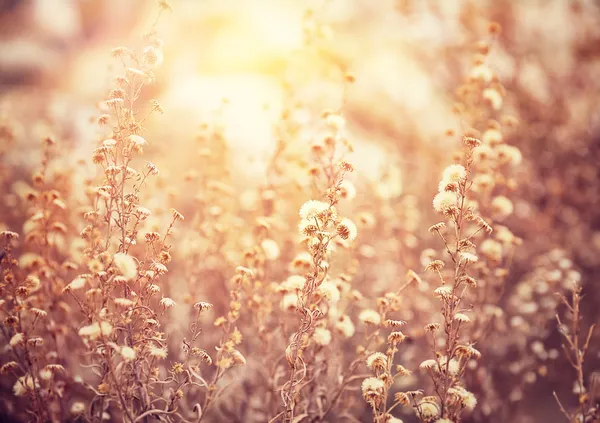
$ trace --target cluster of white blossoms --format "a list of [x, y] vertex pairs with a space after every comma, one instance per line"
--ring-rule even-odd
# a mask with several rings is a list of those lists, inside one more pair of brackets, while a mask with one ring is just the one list
[[433, 200], [433, 207], [436, 212], [448, 214], [454, 209], [458, 207], [460, 184], [467, 176], [467, 171], [462, 165], [454, 164], [447, 167], [444, 171], [438, 187], [438, 191]]

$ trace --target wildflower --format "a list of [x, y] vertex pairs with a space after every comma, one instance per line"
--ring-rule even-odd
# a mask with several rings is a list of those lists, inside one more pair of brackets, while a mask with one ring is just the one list
[[133, 305], [133, 301], [129, 299], [123, 298], [115, 298], [113, 301], [117, 306], [125, 308], [131, 307]]
[[0, 238], [2, 238], [8, 240], [16, 240], [19, 238], [19, 234], [15, 232], [6, 230], [1, 232], [0, 233]]
[[45, 366], [43, 370], [45, 370], [49, 371], [53, 373], [61, 372], [65, 372], [66, 371], [64, 367], [62, 365], [58, 364], [49, 364]]
[[440, 192], [434, 197], [433, 202], [433, 207], [436, 212], [445, 213], [450, 209], [456, 207], [457, 205], [458, 198], [456, 194], [448, 191], [443, 191], [445, 192]]
[[403, 406], [408, 406], [406, 405], [410, 404], [410, 398], [408, 394], [403, 392], [396, 392], [398, 393], [394, 394], [394, 400]]
[[149, 170], [152, 175], [156, 176], [159, 174], [159, 170], [157, 167], [157, 166], [150, 162], [149, 163], [148, 161], [146, 166]]
[[385, 322], [386, 326], [398, 327], [407, 324], [407, 322], [403, 320], [399, 320], [387, 319]]
[[140, 206], [135, 209], [140, 220], [144, 220], [148, 218], [151, 214], [151, 212], [149, 209]]
[[161, 263], [165, 265], [171, 262], [172, 258], [169, 252], [164, 250], [159, 253], [158, 259]]
[[354, 166], [350, 163], [342, 160], [339, 164], [338, 167], [344, 172], [353, 172], [354, 170]]
[[445, 228], [445, 226], [446, 226], [444, 222], [440, 222], [436, 224], [431, 226], [428, 230], [429, 233], [432, 234], [441, 230]]
[[440, 298], [449, 298], [452, 294], [452, 287], [451, 287], [447, 285], [443, 285], [435, 289], [434, 292], [435, 295]]
[[430, 421], [440, 415], [440, 411], [438, 406], [436, 403], [427, 401], [424, 399], [417, 404], [417, 409], [422, 419], [426, 421]]
[[212, 359], [210, 356], [205, 350], [201, 350], [199, 354], [199, 356], [202, 362], [209, 364], [209, 365], [212, 364]]
[[224, 325], [227, 321], [227, 320], [224, 316], [220, 316], [216, 318], [213, 324], [214, 324], [215, 327], [220, 327]]
[[152, 243], [158, 241], [160, 238], [160, 234], [156, 232], [147, 232], [144, 237], [146, 242], [148, 243]]
[[374, 371], [384, 371], [387, 366], [388, 359], [386, 355], [380, 352], [375, 352], [367, 357], [366, 362], [368, 368]]
[[38, 381], [31, 376], [28, 374], [19, 378], [16, 382], [13, 387], [13, 391], [16, 396], [23, 396], [27, 393], [40, 388]]
[[293, 260], [291, 264], [292, 269], [301, 270], [307, 271], [310, 270], [312, 263], [312, 259], [311, 255], [307, 252], [306, 251], [297, 255]]
[[97, 123], [99, 126], [103, 126], [107, 124], [108, 123], [110, 119], [110, 115], [106, 114], [104, 114], [97, 118]]
[[470, 76], [471, 79], [485, 83], [490, 83], [494, 75], [493, 71], [485, 64], [481, 64], [476, 66], [471, 69]]
[[482, 135], [482, 139], [483, 143], [493, 147], [499, 144], [503, 141], [503, 135], [501, 131], [500, 130], [491, 128], [491, 129], [486, 130]]
[[467, 263], [474, 263], [478, 261], [478, 257], [474, 254], [467, 252], [461, 252], [460, 255], [461, 260], [462, 260]]
[[406, 339], [406, 335], [405, 335], [400, 331], [394, 331], [393, 333], [392, 331], [388, 337], [388, 343], [394, 345], [398, 344], [402, 342]]
[[431, 333], [436, 331], [439, 330], [440, 326], [440, 324], [438, 323], [430, 323], [424, 326], [426, 327], [424, 328], [426, 332], [430, 332]]
[[169, 3], [165, 0], [160, 0], [158, 1], [159, 7], [160, 9], [168, 12], [172, 12], [173, 9], [172, 8]]
[[78, 402], [74, 402], [71, 407], [70, 412], [73, 415], [80, 415], [84, 413], [86, 408], [84, 403], [82, 402], [76, 401]]
[[153, 262], [151, 266], [154, 271], [159, 275], [163, 275], [163, 274], [167, 273], [168, 269], [164, 264], [156, 262]]
[[471, 322], [471, 320], [466, 314], [462, 313], [456, 313], [454, 316], [453, 320], [463, 323], [467, 323]]
[[42, 318], [47, 316], [47, 312], [38, 308], [31, 308], [31, 312], [37, 316], [37, 317]]
[[340, 196], [345, 199], [349, 200], [353, 200], [356, 196], [356, 189], [353, 183], [347, 180], [343, 180], [339, 185], [340, 191]]
[[342, 239], [352, 241], [356, 238], [357, 234], [357, 229], [355, 224], [350, 220], [346, 218], [343, 218], [336, 228], [337, 233], [339, 234]]
[[477, 400], [474, 394], [470, 392], [466, 391], [462, 395], [461, 399], [462, 403], [466, 409], [472, 411], [475, 407], [477, 403]]
[[284, 292], [294, 292], [302, 290], [306, 282], [305, 276], [295, 275], [291, 275], [285, 281], [281, 283], [279, 289]]
[[171, 208], [170, 211], [172, 215], [174, 220], [177, 220], [184, 221], [184, 217], [180, 212], [173, 208]]
[[250, 269], [246, 267], [242, 266], [237, 266], [236, 271], [238, 273], [242, 275], [249, 276], [251, 277], [253, 275], [253, 271]]
[[433, 261], [432, 261], [426, 266], [424, 270], [427, 271], [432, 271], [436, 272], [442, 270], [445, 265], [443, 261], [439, 260], [435, 260]]
[[120, 46], [113, 49], [112, 48], [111, 55], [114, 57], [119, 57], [129, 53], [129, 50], [125, 47]]
[[176, 375], [183, 373], [184, 369], [183, 364], [178, 362], [177, 362], [173, 364], [171, 368], [171, 371]]
[[480, 146], [482, 144], [480, 140], [477, 138], [472, 137], [468, 136], [464, 136], [466, 137], [463, 137], [463, 143], [468, 146], [468, 147], [473, 148]]
[[304, 219], [302, 219], [298, 227], [299, 231], [302, 235], [309, 236], [315, 236], [316, 234], [319, 230], [318, 226], [315, 225], [313, 221]]
[[[112, 90], [111, 91], [109, 94], [109, 98], [112, 99], [117, 99], [115, 98], [121, 99], [125, 99], [126, 95], [126, 91], [121, 88], [117, 88]], [[105, 145], [107, 144], [102, 143]]]
[[460, 357], [473, 358], [478, 359], [481, 357], [481, 353], [471, 345], [459, 345], [456, 349], [456, 355]]
[[163, 359], [167, 357], [168, 353], [167, 349], [154, 346], [151, 346], [149, 351], [151, 356], [156, 358]]
[[458, 185], [456, 182], [452, 182], [448, 180], [444, 179], [442, 179], [439, 184], [438, 187], [438, 192], [446, 192], [444, 191], [456, 193], [460, 190], [459, 189]]
[[200, 312], [207, 310], [213, 307], [214, 306], [210, 303], [202, 301], [195, 303], [193, 307], [199, 311]]
[[125, 101], [121, 98], [114, 98], [105, 101], [106, 106], [109, 107], [117, 109], [123, 106], [124, 102]]
[[332, 338], [331, 333], [328, 329], [321, 327], [317, 327], [314, 331], [313, 336], [313, 340], [314, 340], [316, 344], [323, 346], [329, 345], [331, 341]]
[[443, 175], [442, 180], [449, 182], [458, 182], [466, 177], [466, 169], [462, 165], [454, 164], [449, 166], [443, 171]]
[[385, 384], [381, 379], [374, 377], [369, 377], [364, 380], [361, 385], [361, 389], [365, 400], [369, 401], [373, 401], [378, 398], [382, 396], [385, 388]]
[[142, 57], [145, 64], [151, 67], [157, 67], [162, 63], [163, 59], [163, 55], [160, 49], [153, 46], [145, 46]]
[[216, 362], [216, 366], [224, 370], [228, 369], [229, 368], [233, 365], [233, 357], [223, 356]]
[[329, 208], [329, 204], [321, 201], [313, 200], [309, 200], [302, 205], [300, 209], [299, 214], [301, 218], [307, 220], [311, 220], [318, 217], [321, 213]]
[[292, 292], [286, 292], [281, 299], [281, 309], [284, 311], [290, 311], [295, 310], [298, 304], [298, 295]]
[[517, 147], [505, 144], [501, 144], [496, 147], [496, 149], [499, 159], [503, 162], [509, 163], [515, 166], [520, 164], [522, 160], [522, 155], [521, 151]]
[[482, 96], [491, 106], [495, 110], [499, 110], [502, 106], [503, 101], [502, 96], [496, 89], [491, 88], [487, 88], [483, 90]]
[[113, 258], [115, 265], [119, 271], [126, 279], [130, 280], [134, 279], [137, 275], [137, 265], [134, 258], [128, 254], [120, 253], [116, 253]]
[[507, 197], [503, 196], [497, 196], [492, 199], [491, 204], [492, 208], [497, 215], [501, 217], [506, 217], [513, 213], [514, 208], [512, 203]]
[[38, 347], [43, 345], [44, 343], [44, 342], [43, 338], [39, 337], [32, 337], [27, 340], [27, 345], [31, 347]]
[[381, 322], [381, 318], [380, 314], [376, 311], [371, 309], [366, 309], [361, 311], [358, 317], [362, 322], [366, 324], [379, 325]]
[[321, 284], [317, 290], [317, 293], [328, 300], [329, 303], [333, 304], [337, 303], [340, 299], [340, 292], [335, 284], [331, 281], [326, 281]]
[[502, 244], [492, 239], [486, 239], [481, 243], [480, 247], [481, 253], [489, 259], [495, 262], [499, 262], [502, 260], [503, 250]]
[[280, 250], [278, 245], [275, 240], [269, 239], [265, 239], [261, 242], [261, 246], [265, 255], [265, 258], [270, 261], [273, 261], [278, 259], [280, 255]]
[[439, 367], [442, 371], [446, 371], [451, 375], [456, 375], [459, 373], [460, 369], [460, 365], [459, 361], [453, 358], [448, 362], [446, 356], [444, 356], [440, 358], [439, 363]]
[[422, 279], [420, 277], [414, 270], [410, 269], [409, 269], [406, 274], [406, 278], [407, 282], [415, 282], [418, 284], [422, 283]]
[[438, 365], [439, 364], [435, 361], [437, 360], [430, 359], [423, 361], [419, 366], [419, 368], [422, 370], [429, 370], [436, 369]]
[[345, 124], [345, 119], [340, 115], [329, 113], [326, 118], [328, 125], [329, 125], [334, 128], [334, 129], [339, 130], [343, 128]]
[[408, 376], [412, 374], [412, 372], [401, 365], [396, 365], [396, 371], [399, 376]]
[[78, 333], [80, 336], [89, 338], [93, 340], [98, 338], [102, 335], [109, 336], [112, 332], [113, 328], [111, 324], [107, 322], [103, 321], [99, 323], [97, 322], [92, 323], [91, 325], [85, 326], [80, 329]]
[[143, 71], [136, 68], [130, 67], [129, 67], [126, 69], [127, 73], [128, 73], [134, 76], [139, 76], [145, 78], [147, 77], [147, 74]]
[[4, 375], [11, 371], [15, 370], [18, 366], [18, 363], [15, 361], [11, 361], [6, 363], [0, 367], [0, 375]]
[[231, 352], [231, 356], [234, 365], [245, 365], [246, 363], [246, 359], [242, 353], [239, 350], [235, 349]]
[[25, 339], [25, 338], [24, 334], [19, 332], [12, 336], [9, 342], [9, 343], [11, 347], [15, 347], [24, 343]]
[[353, 336], [355, 332], [355, 327], [350, 317], [346, 315], [341, 315], [337, 320], [335, 324], [335, 329], [345, 337], [349, 338]]
[[166, 297], [164, 297], [160, 300], [160, 304], [165, 310], [173, 307], [176, 305], [175, 301], [170, 298]]

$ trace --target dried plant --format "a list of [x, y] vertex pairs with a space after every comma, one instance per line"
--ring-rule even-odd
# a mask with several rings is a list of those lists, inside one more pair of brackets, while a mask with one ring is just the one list
[[[539, 19], [539, 6], [502, 0], [487, 8], [476, 2], [314, 2], [192, 2], [143, 4], [91, 0], [60, 11], [60, 2], [6, 6], [0, 20], [7, 29], [0, 34], [0, 253], [0, 413], [6, 421], [73, 422], [320, 422], [429, 423], [550, 421], [555, 417], [581, 423], [600, 421], [600, 390], [594, 280], [600, 266], [597, 96], [597, 51], [599, 7], [579, 1], [548, 6], [548, 23]], [[27, 41], [14, 31], [35, 24]], [[114, 41], [130, 34], [136, 37], [111, 50]]]

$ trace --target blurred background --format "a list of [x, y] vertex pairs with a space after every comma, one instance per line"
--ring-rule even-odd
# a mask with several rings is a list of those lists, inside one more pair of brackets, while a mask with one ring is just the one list
[[[157, 98], [165, 112], [145, 122], [149, 159], [157, 163], [165, 180], [183, 181], [199, 168], [197, 137], [203, 125], [217, 122], [232, 153], [220, 164], [244, 200], [245, 188], [265, 185], [271, 158], [279, 145], [281, 116], [294, 112], [294, 120], [308, 129], [324, 109], [342, 110], [347, 121], [347, 136], [356, 149], [351, 159], [357, 170], [358, 205], [372, 206], [374, 200], [363, 192], [372, 188], [389, 207], [407, 204], [424, 215], [413, 225], [387, 228], [386, 236], [394, 240], [402, 237], [402, 248], [409, 250], [426, 236], [427, 222], [434, 223], [430, 205], [443, 165], [451, 162], [457, 139], [446, 137], [446, 130], [461, 131], [460, 123], [452, 112], [456, 90], [469, 72], [477, 42], [490, 39], [487, 22], [498, 21], [503, 31], [495, 38], [488, 62], [505, 88], [504, 111], [521, 123], [509, 141], [524, 153], [514, 194], [515, 214], [504, 224], [525, 241], [515, 257], [501, 307], [510, 311], [512, 294], [519, 287], [548, 277], [534, 272], [566, 257], [579, 274], [587, 293], [584, 303], [586, 323], [597, 321], [600, 290], [594, 289], [600, 281], [600, 7], [598, 1], [572, 0], [355, 0], [294, 1], [290, 0], [173, 0], [173, 12], [163, 12], [156, 28], [163, 41], [164, 62], [155, 71], [157, 81], [142, 92], [142, 102]], [[0, 0], [0, 133], [14, 141], [3, 146], [0, 166], [27, 174], [39, 161], [39, 139], [50, 131], [70, 152], [57, 165], [67, 167], [88, 158], [98, 142], [98, 104], [108, 96], [123, 68], [111, 55], [111, 49], [123, 45], [144, 48], [142, 36], [157, 18], [156, 2], [145, 0]], [[570, 390], [560, 383], [559, 365], [544, 378], [531, 378], [527, 403], [518, 402], [524, 395], [513, 395], [511, 382], [499, 383], [500, 400], [509, 400], [533, 421], [559, 421], [550, 391], [557, 389], [568, 396]], [[542, 323], [543, 333], [528, 333], [521, 355], [533, 355], [528, 348], [536, 339], [558, 347], [552, 312]], [[295, 134], [285, 153], [292, 158], [306, 152], [320, 130], [305, 129]], [[191, 207], [188, 193], [176, 183], [165, 189], [170, 201], [183, 211]], [[287, 169], [287, 178], [305, 187], [310, 182], [300, 163], [297, 170]], [[600, 368], [599, 334], [589, 362], [590, 369]], [[498, 381], [511, 371], [498, 365]], [[352, 85], [342, 83], [349, 72], [357, 79]], [[394, 271], [382, 264], [379, 272]]]

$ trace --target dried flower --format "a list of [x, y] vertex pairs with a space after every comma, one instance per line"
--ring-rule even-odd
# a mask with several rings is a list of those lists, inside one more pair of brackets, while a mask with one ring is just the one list
[[149, 352], [151, 356], [156, 358], [163, 359], [167, 357], [168, 353], [167, 349], [154, 346], [150, 346]]
[[314, 200], [310, 200], [305, 202], [300, 209], [299, 214], [302, 219], [307, 220], [312, 220], [317, 217], [323, 212], [329, 208], [329, 204], [325, 203], [321, 201]]
[[13, 391], [16, 396], [23, 396], [35, 390], [35, 389], [39, 389], [39, 385], [38, 380], [33, 378], [31, 375], [28, 374], [19, 378], [16, 382], [13, 387]]
[[128, 346], [125, 346], [121, 347], [120, 352], [121, 355], [125, 361], [132, 361], [136, 358], [136, 353], [134, 349]]
[[433, 207], [436, 212], [442, 213], [446, 213], [449, 209], [457, 207], [458, 198], [456, 194], [448, 191], [444, 191], [437, 193], [433, 200]]
[[374, 400], [382, 395], [385, 388], [385, 385], [383, 381], [375, 377], [369, 377], [364, 380], [361, 385], [361, 389], [365, 400], [370, 401]]
[[357, 229], [355, 224], [350, 220], [346, 218], [343, 218], [336, 228], [337, 233], [339, 234], [342, 239], [352, 241], [356, 238], [357, 234]]
[[444, 170], [442, 180], [448, 182], [458, 182], [466, 177], [466, 169], [462, 165], [454, 164], [449, 166]]
[[368, 356], [366, 360], [367, 367], [374, 371], [383, 371], [387, 366], [388, 359], [386, 355], [380, 352], [375, 352]]
[[381, 317], [379, 313], [377, 311], [369, 309], [366, 309], [361, 311], [358, 317], [362, 322], [366, 324], [379, 325], [381, 322]]
[[137, 265], [135, 259], [131, 256], [127, 254], [122, 253], [118, 253], [113, 256], [114, 264], [122, 275], [127, 279], [130, 280], [134, 279], [137, 275]]
[[106, 336], [111, 335], [113, 328], [111, 324], [105, 321], [99, 323], [95, 322], [90, 325], [82, 327], [78, 332], [80, 336], [89, 338], [93, 340], [98, 338], [103, 335]]
[[170, 298], [166, 297], [164, 297], [160, 300], [160, 304], [163, 309], [168, 309], [173, 307], [176, 305], [175, 301]]
[[207, 310], [213, 307], [214, 306], [210, 303], [201, 301], [196, 303], [192, 306], [200, 312]]
[[328, 329], [321, 327], [316, 327], [313, 334], [313, 339], [317, 345], [325, 346], [330, 344], [332, 338], [331, 333]]

